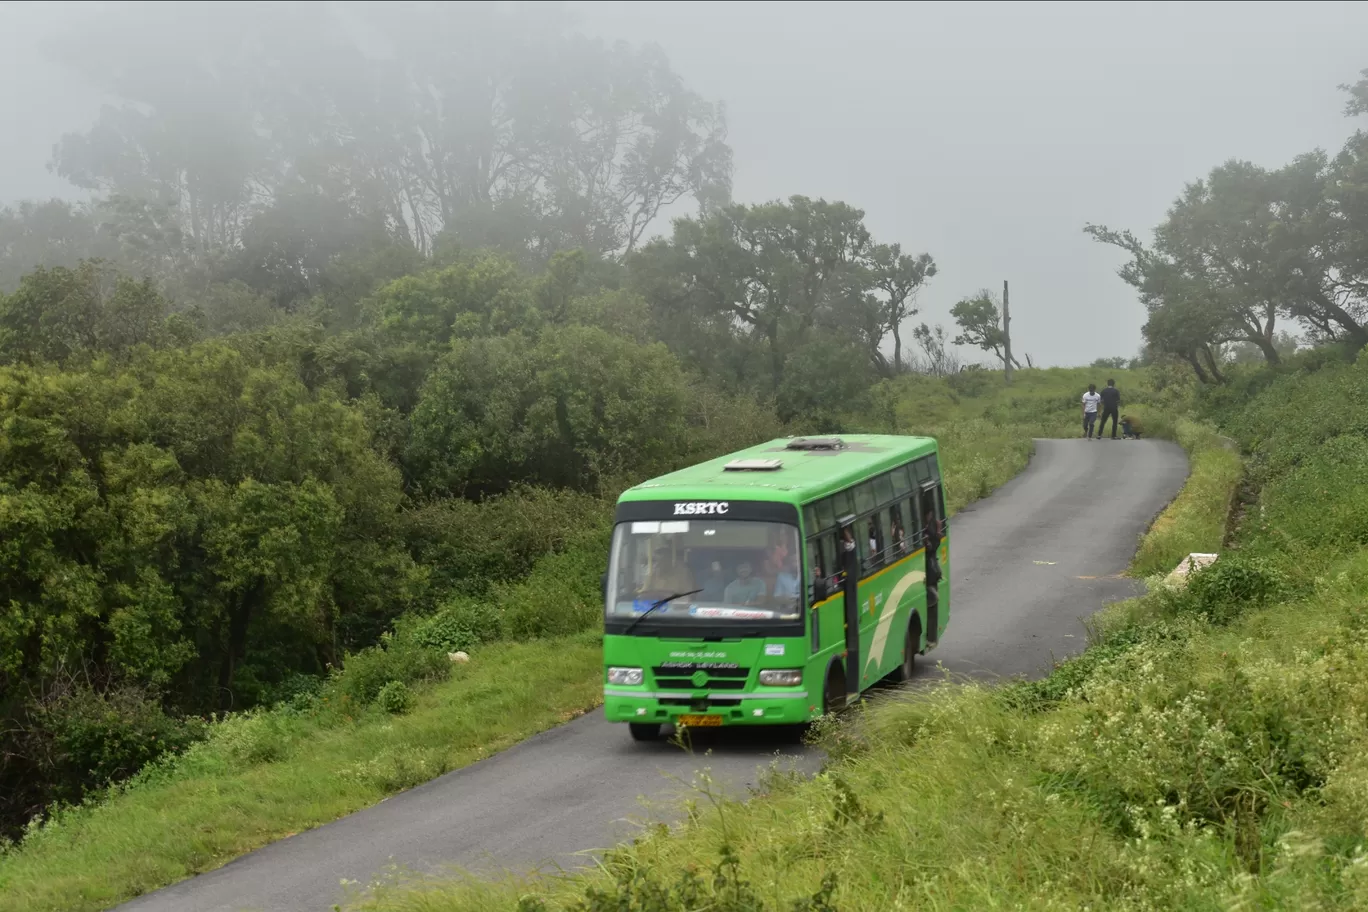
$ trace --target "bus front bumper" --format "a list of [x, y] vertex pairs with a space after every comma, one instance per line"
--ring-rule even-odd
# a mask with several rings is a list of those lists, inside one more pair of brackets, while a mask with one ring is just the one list
[[696, 727], [741, 725], [794, 724], [810, 721], [821, 714], [821, 701], [802, 690], [759, 694], [715, 694], [710, 697], [682, 692], [637, 691], [626, 688], [606, 688], [604, 708], [606, 720], [614, 722], [681, 724], [680, 717], [688, 717], [681, 723]]

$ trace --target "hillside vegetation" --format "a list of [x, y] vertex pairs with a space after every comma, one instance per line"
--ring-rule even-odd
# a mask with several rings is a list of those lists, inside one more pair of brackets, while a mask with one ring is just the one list
[[[1043, 680], [998, 687], [951, 683], [881, 697], [828, 728], [822, 739], [833, 759], [814, 780], [771, 776], [768, 795], [744, 805], [700, 795], [681, 831], [655, 834], [612, 854], [599, 870], [559, 879], [508, 884], [459, 881], [426, 889], [386, 887], [356, 907], [397, 912], [476, 910], [688, 910], [1081, 909], [1363, 908], [1368, 901], [1368, 768], [1362, 763], [1368, 738], [1368, 413], [1327, 420], [1330, 405], [1368, 397], [1368, 355], [1354, 362], [1301, 363], [1239, 376], [1252, 396], [1222, 392], [1203, 397], [1201, 412], [1244, 448], [1256, 499], [1244, 506], [1229, 550], [1182, 589], [1155, 586], [1139, 600], [1116, 604], [1096, 617], [1091, 648]], [[1194, 459], [1194, 478], [1149, 534], [1141, 554], [1220, 550], [1224, 522], [1238, 478], [1226, 440], [1190, 418], [1180, 428]]]
[[[376, 646], [349, 656], [344, 671], [318, 686], [302, 688], [281, 702], [205, 724], [192, 747], [162, 758], [110, 790], [92, 793], [84, 806], [57, 811], [0, 857], [0, 910], [94, 910], [220, 864], [275, 839], [331, 820], [475, 760], [597, 705], [601, 698], [599, 577], [605, 557], [612, 498], [530, 489], [478, 505], [449, 504], [461, 543], [444, 566], [476, 568], [453, 578], [463, 580], [480, 571], [493, 580], [483, 589], [456, 594], [430, 612], [402, 616]], [[1091, 369], [1023, 371], [1009, 390], [998, 373], [972, 372], [945, 379], [905, 378], [892, 382], [893, 415], [851, 416], [851, 428], [935, 434], [941, 440], [950, 510], [989, 493], [1026, 465], [1033, 438], [1075, 432], [1077, 391], [1097, 379]], [[1135, 400], [1159, 402], [1146, 371], [1119, 372], [1117, 381]], [[554, 552], [528, 561], [524, 577], [493, 564], [539, 548]], [[468, 649], [471, 663], [453, 665], [446, 656], [449, 649]], [[492, 531], [500, 537], [480, 543], [477, 533]]]

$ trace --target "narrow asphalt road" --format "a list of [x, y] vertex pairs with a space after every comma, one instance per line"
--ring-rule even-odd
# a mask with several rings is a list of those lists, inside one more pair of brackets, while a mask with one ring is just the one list
[[[452, 865], [483, 872], [582, 863], [586, 852], [630, 837], [650, 811], [637, 796], [668, 802], [688, 788], [703, 767], [723, 791], [753, 786], [770, 762], [811, 772], [822, 760], [815, 752], [764, 731], [726, 730], [699, 736], [692, 755], [666, 743], [639, 744], [595, 712], [329, 825], [293, 836], [223, 866], [121, 906], [124, 912], [323, 912], [394, 865], [418, 874]], [[984, 677], [1037, 674], [1085, 645], [1084, 617], [1111, 601], [1133, 595], [1138, 584], [1120, 577], [1149, 523], [1182, 487], [1187, 471], [1186, 457], [1176, 445], [1152, 441], [1040, 440], [1029, 468], [991, 497], [970, 506], [951, 520], [952, 617], [941, 645], [920, 661], [920, 677], [931, 680], [938, 662], [956, 674]]]

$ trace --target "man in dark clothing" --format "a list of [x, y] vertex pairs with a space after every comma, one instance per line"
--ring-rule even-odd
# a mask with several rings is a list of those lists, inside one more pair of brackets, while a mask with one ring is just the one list
[[1120, 400], [1120, 393], [1116, 388], [1114, 379], [1108, 379], [1106, 388], [1101, 391], [1101, 417], [1097, 432], [1098, 439], [1102, 439], [1102, 434], [1105, 429], [1108, 416], [1112, 421], [1112, 440], [1117, 438], [1117, 425]]

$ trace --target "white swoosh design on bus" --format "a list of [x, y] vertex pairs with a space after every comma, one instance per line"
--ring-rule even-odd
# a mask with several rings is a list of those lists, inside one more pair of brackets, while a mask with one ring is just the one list
[[879, 619], [871, 644], [869, 655], [866, 660], [864, 671], [880, 657], [887, 646], [893, 645], [887, 641], [893, 620], [901, 600], [909, 588], [925, 579], [925, 570], [908, 571], [898, 582], [889, 595]]

